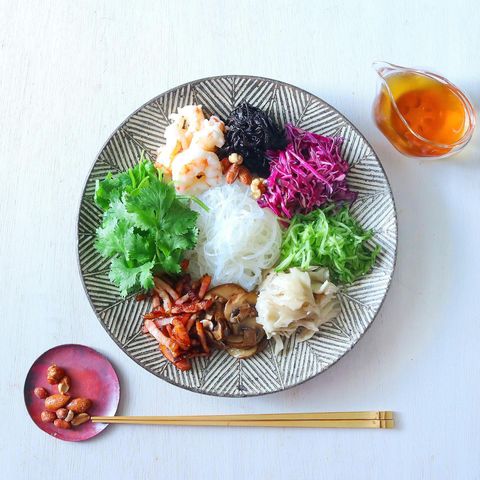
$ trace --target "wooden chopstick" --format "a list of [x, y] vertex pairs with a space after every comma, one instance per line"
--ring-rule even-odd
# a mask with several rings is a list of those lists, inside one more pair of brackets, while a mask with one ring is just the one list
[[105, 417], [98, 416], [91, 419], [98, 419], [121, 420], [125, 419], [132, 420], [146, 420], [150, 419], [162, 421], [165, 420], [169, 421], [180, 420], [190, 421], [209, 420], [368, 420], [393, 419], [393, 411], [361, 411], [359, 412], [328, 412], [296, 413], [266, 414], [240, 414], [188, 416], [113, 416]]
[[142, 420], [130, 421], [124, 420], [122, 421], [109, 421], [105, 423], [118, 424], [132, 424], [165, 425], [188, 426], [216, 426], [239, 427], [272, 427], [295, 428], [374, 428], [380, 429], [387, 428], [393, 428], [394, 424], [393, 420], [342, 420], [284, 421], [212, 421], [154, 421]]
[[170, 425], [211, 426], [275, 427], [314, 428], [394, 428], [393, 411], [371, 411], [369, 412], [336, 412], [314, 413], [274, 414], [213, 415], [197, 416], [117, 416], [109, 417], [95, 416], [91, 418], [93, 423], [135, 424]]

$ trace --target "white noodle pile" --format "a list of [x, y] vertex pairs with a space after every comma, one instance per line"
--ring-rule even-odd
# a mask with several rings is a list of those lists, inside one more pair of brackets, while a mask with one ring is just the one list
[[209, 207], [209, 213], [194, 203], [192, 207], [200, 214], [198, 220], [199, 234], [197, 246], [189, 255], [190, 262], [189, 269], [194, 278], [206, 273], [210, 274], [214, 285], [226, 283], [237, 283], [247, 290], [252, 290], [261, 282], [262, 270], [272, 268], [279, 256], [281, 243], [281, 230], [276, 217], [269, 209], [261, 209], [250, 194], [250, 189], [239, 182], [229, 185], [224, 185], [210, 189], [199, 195], [199, 199]]

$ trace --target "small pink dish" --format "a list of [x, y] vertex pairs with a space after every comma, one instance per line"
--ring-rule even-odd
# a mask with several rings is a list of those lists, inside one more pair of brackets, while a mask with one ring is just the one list
[[89, 422], [70, 429], [61, 429], [56, 427], [51, 423], [44, 423], [41, 419], [41, 413], [44, 409], [44, 400], [37, 398], [34, 393], [35, 387], [44, 387], [50, 395], [58, 392], [57, 385], [50, 385], [47, 381], [47, 369], [51, 364], [55, 364], [65, 370], [67, 375], [71, 378], [71, 387], [68, 393], [73, 398], [82, 396], [92, 400], [92, 406], [88, 413], [93, 416], [112, 416], [116, 413], [120, 396], [120, 386], [118, 377], [113, 367], [106, 357], [89, 347], [75, 344], [67, 344], [55, 347], [45, 352], [33, 363], [26, 377], [24, 388], [24, 398], [29, 415], [37, 426], [43, 431], [56, 438], [67, 441], [81, 441], [94, 437], [106, 428], [107, 424]]

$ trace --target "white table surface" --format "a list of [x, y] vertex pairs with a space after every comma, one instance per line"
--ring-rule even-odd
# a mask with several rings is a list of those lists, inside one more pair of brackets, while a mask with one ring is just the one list
[[[0, 465], [2, 478], [207, 479], [414, 479], [480, 479], [479, 363], [479, 283], [480, 191], [479, 134], [462, 154], [447, 161], [410, 160], [395, 152], [375, 127], [369, 114], [377, 80], [370, 64], [375, 59], [431, 67], [464, 88], [479, 108], [480, 95], [480, 10], [475, 2], [417, 1], [390, 2], [224, 1], [112, 1], [0, 2], [0, 290], [1, 294], [0, 401]], [[256, 398], [224, 399], [193, 394], [161, 381], [134, 363], [112, 342], [95, 317], [81, 286], [76, 259], [76, 214], [83, 183], [94, 157], [106, 138], [126, 116], [150, 98], [178, 84], [206, 76], [229, 73], [254, 74], [284, 80], [317, 94], [348, 116], [373, 144], [389, 176], [398, 209], [399, 239], [397, 268], [391, 289], [377, 320], [351, 353], [319, 377], [286, 392]], [[38, 430], [27, 416], [23, 402], [23, 380], [32, 361], [46, 349], [69, 341], [90, 345], [107, 355], [118, 369], [122, 386], [121, 414], [170, 414], [276, 412], [385, 409], [397, 411], [398, 426], [395, 430], [358, 431], [177, 428], [143, 426], [111, 427], [94, 440], [75, 445], [57, 441]]]

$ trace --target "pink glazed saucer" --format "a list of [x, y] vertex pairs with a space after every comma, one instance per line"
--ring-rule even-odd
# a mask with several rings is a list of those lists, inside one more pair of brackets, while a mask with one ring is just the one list
[[24, 389], [24, 397], [27, 410], [35, 424], [42, 430], [56, 438], [67, 441], [79, 441], [86, 440], [95, 436], [105, 429], [107, 424], [88, 422], [82, 425], [68, 429], [61, 429], [56, 427], [51, 423], [43, 423], [40, 417], [44, 407], [44, 400], [37, 398], [34, 394], [35, 387], [43, 387], [51, 394], [58, 393], [57, 385], [51, 385], [47, 382], [46, 373], [49, 366], [54, 363], [65, 370], [67, 375], [71, 378], [71, 387], [68, 393], [73, 398], [81, 396], [92, 399], [92, 407], [88, 413], [93, 416], [112, 416], [116, 414], [120, 396], [120, 386], [117, 374], [108, 359], [94, 349], [81, 345], [67, 344], [55, 347], [42, 354], [31, 367], [26, 377]]

